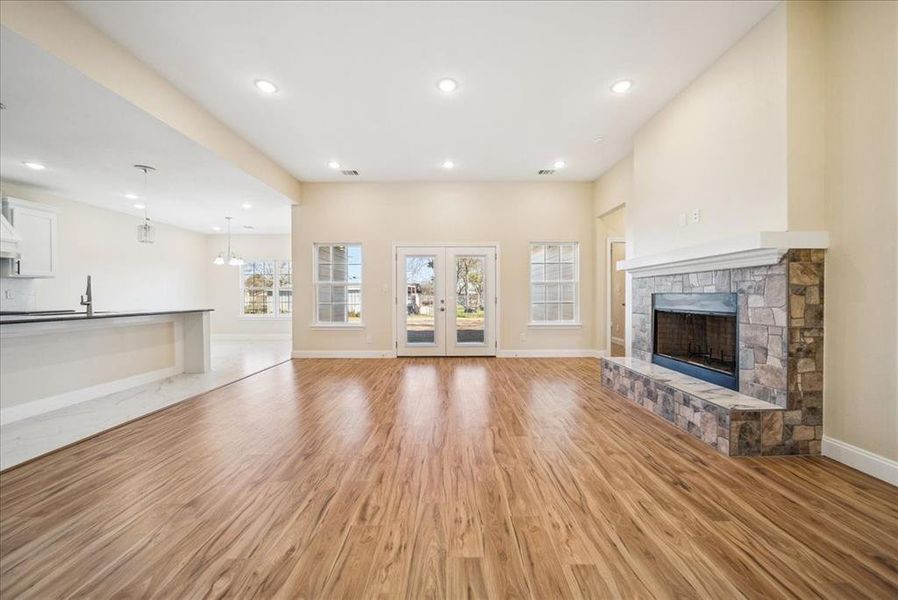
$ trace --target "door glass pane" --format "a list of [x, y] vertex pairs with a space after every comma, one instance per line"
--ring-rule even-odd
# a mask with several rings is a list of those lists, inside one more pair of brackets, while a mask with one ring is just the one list
[[484, 343], [485, 337], [485, 277], [484, 257], [456, 257], [456, 279], [455, 283], [456, 303], [456, 329], [457, 343]]
[[435, 344], [435, 256], [406, 256], [406, 328], [407, 344]]

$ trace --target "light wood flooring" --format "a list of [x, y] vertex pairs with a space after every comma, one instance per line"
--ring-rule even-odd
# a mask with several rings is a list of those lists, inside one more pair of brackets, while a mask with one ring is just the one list
[[590, 359], [454, 359], [295, 360], [0, 474], [0, 598], [198, 598], [202, 597], [365, 598], [895, 598], [898, 594], [898, 489], [824, 458], [727, 459], [635, 405], [601, 388], [598, 360]]

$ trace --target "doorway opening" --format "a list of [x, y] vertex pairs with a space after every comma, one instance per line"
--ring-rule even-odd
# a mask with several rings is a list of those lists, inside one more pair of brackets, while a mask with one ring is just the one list
[[608, 337], [608, 345], [611, 356], [625, 356], [626, 284], [626, 274], [616, 268], [617, 262], [625, 259], [625, 242], [623, 238], [608, 238], [608, 264], [607, 268], [608, 276], [608, 296], [607, 300], [608, 312], [608, 321], [607, 325]]
[[402, 245], [396, 247], [395, 279], [396, 283], [396, 336], [395, 345], [398, 356], [494, 356], [497, 351], [498, 296], [496, 260], [498, 252], [497, 246], [424, 245], [420, 246]]

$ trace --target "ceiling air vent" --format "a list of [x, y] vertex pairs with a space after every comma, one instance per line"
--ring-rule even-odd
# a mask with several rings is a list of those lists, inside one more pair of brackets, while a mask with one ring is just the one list
[[358, 176], [359, 172], [356, 170], [342, 170], [341, 173], [345, 176]]
[[552, 169], [542, 169], [538, 171], [538, 175], [544, 176], [547, 175], [554, 175], [556, 170]]

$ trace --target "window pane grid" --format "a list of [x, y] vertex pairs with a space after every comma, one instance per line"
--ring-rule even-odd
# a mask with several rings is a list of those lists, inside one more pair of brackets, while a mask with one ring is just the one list
[[244, 316], [255, 317], [273, 317], [292, 314], [292, 262], [288, 260], [250, 260], [245, 262], [240, 271], [242, 310]]
[[329, 244], [325, 245], [317, 245], [315, 277], [316, 293], [316, 321], [322, 323], [349, 323], [361, 321], [361, 287], [362, 263], [361, 246], [357, 244]]
[[530, 245], [531, 301], [531, 322], [570, 322], [576, 321], [578, 310], [578, 292], [577, 243], [534, 243]]

